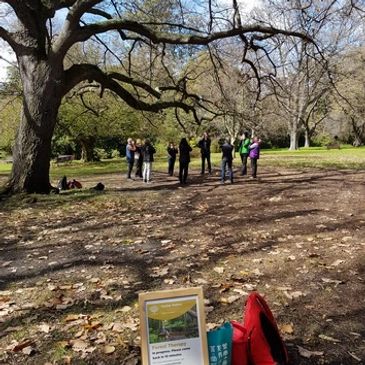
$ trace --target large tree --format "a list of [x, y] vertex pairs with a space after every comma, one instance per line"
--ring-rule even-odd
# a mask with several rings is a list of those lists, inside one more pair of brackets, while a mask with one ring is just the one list
[[[169, 7], [174, 10], [166, 13], [162, 21], [150, 20], [148, 12], [166, 2], [160, 1], [127, 1], [119, 2], [112, 0], [1, 0], [2, 11], [7, 13], [7, 19], [14, 17], [15, 21], [11, 27], [0, 26], [0, 37], [10, 45], [17, 57], [23, 90], [23, 109], [13, 153], [13, 167], [9, 183], [9, 192], [47, 193], [50, 189], [49, 175], [51, 142], [62, 98], [79, 84], [85, 82], [100, 84], [100, 95], [108, 88], [130, 106], [139, 110], [155, 112], [174, 107], [193, 113], [198, 120], [196, 109], [201, 99], [186, 92], [186, 83], [177, 79], [168, 62], [164, 62], [167, 53], [181, 53], [181, 58], [185, 59], [202, 47], [209, 47], [226, 38], [237, 37], [242, 41], [243, 58], [251, 51], [261, 50], [260, 41], [278, 34], [310, 40], [308, 36], [293, 29], [283, 30], [259, 23], [242, 24], [237, 1], [233, 0], [232, 10], [218, 13], [211, 0], [194, 2], [178, 0], [169, 0]], [[104, 64], [74, 63], [67, 56], [74, 44], [87, 42], [92, 39], [105, 47], [105, 60], [119, 60], [125, 72], [109, 70]], [[166, 77], [157, 79], [149, 70], [158, 63], [166, 72]], [[132, 69], [133, 61], [146, 65], [146, 71], [140, 78]], [[151, 49], [148, 58], [135, 60], [134, 56], [142, 47]]]

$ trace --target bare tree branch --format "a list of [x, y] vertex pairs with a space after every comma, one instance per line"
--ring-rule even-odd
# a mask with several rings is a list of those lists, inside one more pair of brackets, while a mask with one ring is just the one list
[[129, 20], [117, 19], [93, 24], [82, 27], [75, 33], [75, 42], [88, 40], [93, 35], [106, 32], [112, 30], [119, 30], [130, 31], [139, 35], [147, 38], [156, 44], [160, 43], [180, 45], [188, 44], [197, 45], [207, 45], [213, 41], [256, 32], [264, 34], [270, 34], [274, 35], [278, 34], [297, 37], [309, 42], [313, 42], [312, 38], [304, 33], [259, 25], [248, 25], [204, 35], [196, 34], [192, 34], [166, 33], [153, 30], [141, 23]]
[[63, 93], [66, 94], [76, 85], [83, 81], [87, 81], [91, 82], [94, 81], [100, 84], [103, 88], [111, 90], [125, 101], [128, 105], [137, 110], [141, 110], [154, 112], [158, 112], [169, 108], [176, 107], [182, 109], [187, 113], [190, 112], [194, 112], [194, 107], [184, 102], [178, 101], [163, 101], [152, 103], [150, 104], [136, 98], [127, 90], [111, 77], [96, 66], [85, 64], [78, 65], [74, 65], [69, 69], [65, 71], [64, 86]]

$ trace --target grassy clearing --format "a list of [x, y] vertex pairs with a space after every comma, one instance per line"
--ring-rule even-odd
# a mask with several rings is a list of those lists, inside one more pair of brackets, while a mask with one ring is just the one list
[[[289, 168], [326, 168], [349, 169], [365, 169], [365, 147], [358, 148], [346, 147], [339, 150], [328, 150], [324, 148], [314, 147], [293, 151], [289, 151], [285, 149], [269, 150], [263, 150], [260, 164], [264, 166], [277, 166]], [[126, 159], [117, 159], [98, 162], [88, 163], [84, 163], [80, 161], [74, 161], [70, 164], [58, 166], [52, 162], [51, 169], [51, 179], [55, 180], [65, 175], [69, 177], [91, 176], [102, 175], [112, 173], [125, 173], [127, 168]], [[154, 164], [154, 170], [163, 171], [167, 170], [167, 159], [159, 157]], [[11, 170], [11, 164], [0, 161], [0, 176], [8, 176]], [[212, 162], [215, 167], [220, 167], [220, 154], [215, 152], [212, 156]], [[191, 164], [192, 169], [200, 167], [200, 157], [193, 157]], [[240, 163], [239, 156], [236, 154], [235, 165]]]

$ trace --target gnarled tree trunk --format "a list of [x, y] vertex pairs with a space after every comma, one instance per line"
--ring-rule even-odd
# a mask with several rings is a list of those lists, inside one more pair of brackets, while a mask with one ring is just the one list
[[57, 67], [47, 60], [40, 60], [39, 57], [26, 55], [18, 58], [21, 76], [24, 90], [23, 107], [20, 124], [15, 143], [13, 155], [13, 166], [11, 176], [8, 185], [11, 192], [15, 193], [19, 192], [36, 193], [49, 193], [50, 189], [49, 171], [50, 169], [51, 141], [61, 100], [61, 80], [56, 71]]

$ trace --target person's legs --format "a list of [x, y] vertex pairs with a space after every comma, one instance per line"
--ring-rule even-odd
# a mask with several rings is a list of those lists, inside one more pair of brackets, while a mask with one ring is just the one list
[[128, 176], [127, 174], [128, 179], [131, 179], [131, 175], [134, 163], [134, 160], [133, 159], [129, 159], [128, 161], [127, 159], [128, 165]]
[[185, 163], [184, 166], [184, 172], [183, 179], [183, 183], [186, 184], [187, 180], [188, 173], [188, 169], [189, 163]]
[[183, 183], [183, 170], [184, 166], [183, 162], [180, 161], [179, 168], [179, 179], [180, 183]]
[[241, 154], [242, 166], [242, 176], [247, 175], [247, 164], [248, 154]]
[[175, 175], [174, 174], [174, 171], [175, 159], [171, 159], [171, 176]]
[[226, 164], [226, 160], [224, 157], [221, 162], [221, 181], [224, 182], [225, 180], [225, 176]]
[[171, 176], [172, 176], [172, 159], [170, 156], [168, 159], [168, 175]]
[[147, 173], [146, 171], [147, 178], [147, 182], [150, 182], [151, 174], [152, 166], [152, 162], [148, 162], [147, 165]]
[[232, 165], [232, 161], [227, 161], [228, 168], [228, 172], [231, 183], [233, 183], [233, 172]]
[[139, 159], [138, 164], [139, 165], [138, 168], [139, 172], [138, 176], [141, 178], [143, 177], [142, 173], [143, 165], [143, 159]]
[[145, 161], [143, 164], [143, 181], [146, 182], [147, 182], [147, 164]]
[[201, 174], [204, 174], [205, 172], [205, 159], [207, 157], [203, 154], [201, 154]]
[[251, 158], [251, 173], [253, 178], [256, 178], [257, 174], [257, 159], [255, 158]]
[[210, 154], [208, 154], [207, 157], [208, 171], [209, 174], [213, 173], [212, 172], [211, 165], [211, 161]]

